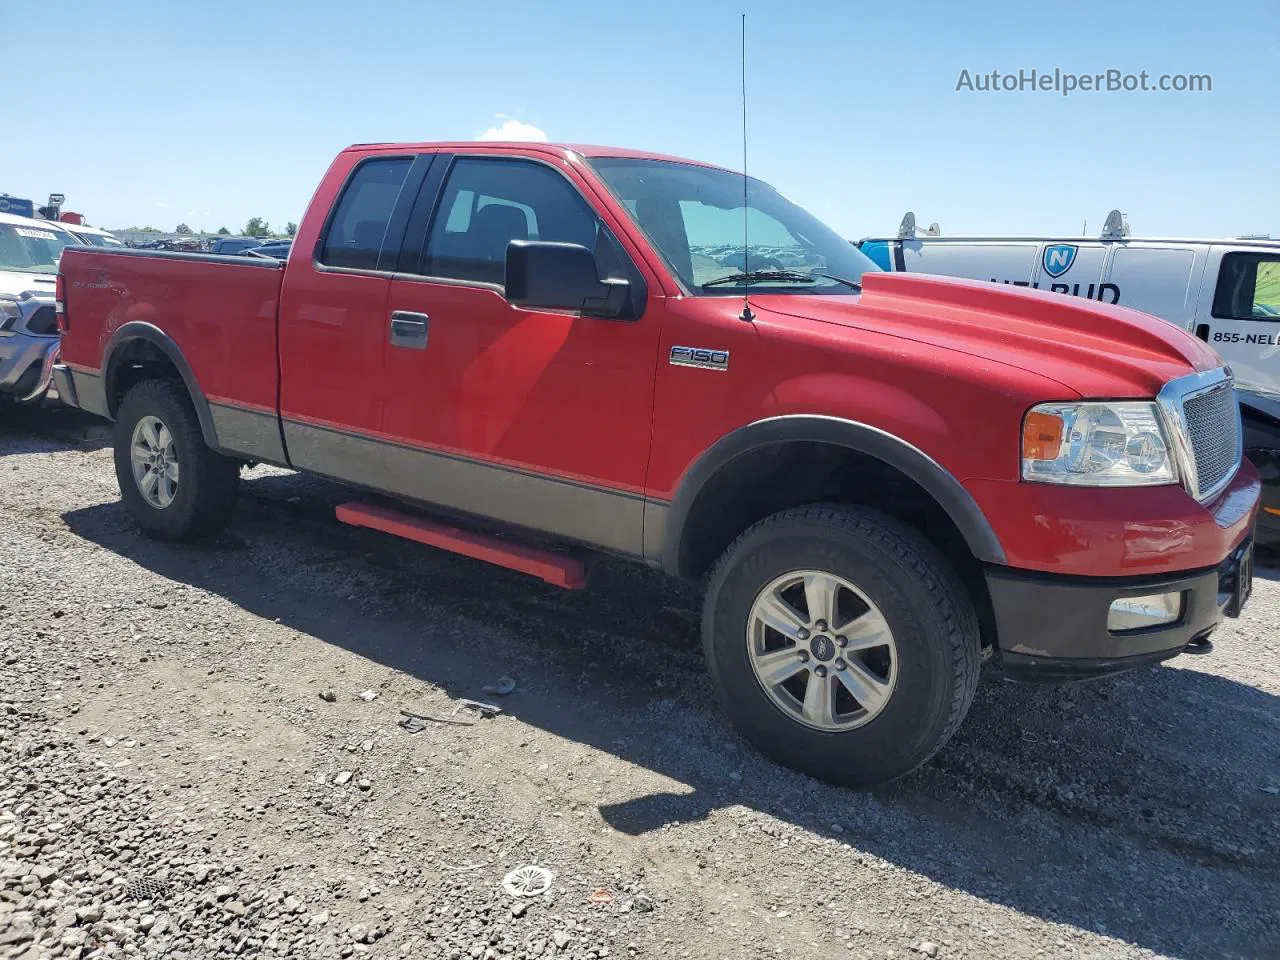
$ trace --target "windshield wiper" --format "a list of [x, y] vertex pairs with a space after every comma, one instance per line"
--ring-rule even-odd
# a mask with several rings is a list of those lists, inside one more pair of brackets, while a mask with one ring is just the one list
[[786, 270], [763, 270], [737, 273], [711, 280], [700, 285], [704, 288], [721, 285], [746, 284], [757, 282], [813, 282], [814, 276], [805, 272]]
[[702, 289], [715, 286], [740, 284], [747, 285], [760, 282], [798, 282], [812, 283], [821, 278], [833, 280], [856, 290], [861, 290], [861, 284], [838, 276], [821, 272], [807, 272], [791, 270], [773, 270], [739, 273], [711, 280], [701, 284]]

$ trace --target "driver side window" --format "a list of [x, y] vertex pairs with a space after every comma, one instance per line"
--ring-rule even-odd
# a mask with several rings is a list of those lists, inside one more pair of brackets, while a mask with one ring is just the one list
[[1280, 321], [1280, 257], [1274, 254], [1236, 252], [1224, 255], [1214, 298], [1212, 313], [1215, 318], [1246, 320]]
[[564, 176], [544, 164], [525, 160], [461, 157], [451, 167], [430, 231], [420, 272], [428, 276], [504, 286], [507, 245], [513, 240], [537, 240], [575, 243], [594, 251], [601, 277], [626, 275], [621, 248], [591, 208]]

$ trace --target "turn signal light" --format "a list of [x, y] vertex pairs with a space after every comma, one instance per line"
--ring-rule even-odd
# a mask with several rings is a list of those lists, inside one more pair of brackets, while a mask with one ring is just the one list
[[1064, 423], [1062, 418], [1054, 414], [1034, 410], [1026, 415], [1024, 422], [1022, 451], [1024, 459], [1039, 460], [1055, 460], [1060, 454], [1064, 431]]

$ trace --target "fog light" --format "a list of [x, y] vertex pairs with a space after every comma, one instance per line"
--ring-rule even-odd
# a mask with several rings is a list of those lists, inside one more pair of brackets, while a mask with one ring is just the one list
[[1159, 626], [1176, 622], [1182, 614], [1182, 596], [1181, 591], [1116, 599], [1110, 606], [1107, 623], [1109, 632], [1123, 632]]

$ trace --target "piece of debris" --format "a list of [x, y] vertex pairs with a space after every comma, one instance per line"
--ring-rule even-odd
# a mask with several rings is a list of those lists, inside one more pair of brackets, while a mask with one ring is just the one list
[[370, 690], [366, 690], [357, 695], [359, 699], [365, 702], [370, 702], [377, 698], [378, 694], [374, 691]]
[[654, 904], [651, 898], [643, 894], [638, 894], [628, 902], [629, 909], [639, 912], [652, 912], [654, 909]]
[[517, 902], [511, 906], [511, 915], [516, 918], [521, 917], [528, 911], [531, 902], [527, 900], [523, 900]]
[[615, 897], [612, 891], [606, 888], [597, 888], [588, 895], [588, 903], [606, 905], [613, 903]]
[[1274, 786], [1262, 787], [1262, 792], [1266, 793], [1270, 795], [1276, 795], [1280, 794], [1280, 787]]
[[487, 684], [482, 687], [483, 691], [487, 693], [503, 696], [510, 694], [516, 689], [516, 681], [512, 678], [508, 676], [503, 676], [491, 684]]
[[937, 957], [939, 950], [938, 944], [927, 940], [920, 943], [920, 945], [916, 948], [918, 952], [928, 957], [933, 958]]
[[571, 942], [572, 937], [567, 931], [561, 930], [556, 930], [553, 935], [553, 941], [557, 949], [563, 950]]
[[331, 689], [327, 689], [319, 693], [319, 698], [328, 703], [333, 703], [337, 701], [337, 695], [335, 691]]
[[502, 887], [510, 895], [520, 897], [536, 897], [548, 891], [555, 877], [551, 870], [537, 865], [527, 864], [515, 868], [504, 877]]
[[365, 791], [370, 790], [372, 785], [370, 780], [363, 778], [357, 781], [358, 790]]
[[502, 708], [496, 705], [479, 701], [464, 698], [460, 698], [457, 702], [458, 708], [470, 709], [479, 713], [482, 717], [487, 719], [498, 715], [503, 712]]
[[334, 785], [344, 785], [352, 779], [354, 773], [347, 771], [342, 771], [337, 774], [334, 779]]
[[449, 717], [443, 717], [417, 714], [406, 710], [400, 710], [403, 718], [397, 725], [411, 733], [418, 733], [427, 729], [426, 722], [468, 726], [474, 725], [474, 721]]

